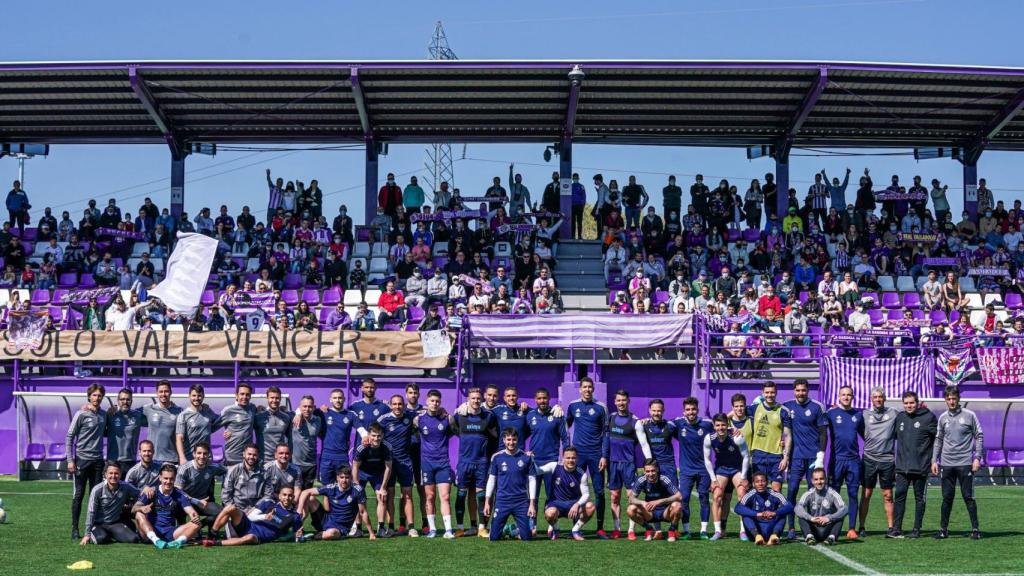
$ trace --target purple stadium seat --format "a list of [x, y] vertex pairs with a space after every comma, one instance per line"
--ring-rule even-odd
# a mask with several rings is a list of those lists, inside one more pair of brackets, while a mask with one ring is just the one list
[[899, 295], [894, 292], [883, 292], [881, 298], [881, 306], [887, 309], [894, 310], [900, 308], [900, 302]]
[[867, 312], [873, 326], [877, 326], [882, 324], [883, 320], [883, 316], [881, 311], [877, 309], [871, 309], [867, 311]]
[[285, 301], [288, 306], [295, 306], [299, 302], [299, 298], [298, 293], [295, 289], [286, 289], [281, 291], [281, 298]]
[[21, 243], [25, 255], [28, 256], [32, 254], [34, 250], [34, 246], [32, 242], [26, 240], [22, 240]]
[[[44, 445], [40, 443], [29, 443], [26, 449], [25, 460], [28, 461], [44, 461], [46, 454]], [[12, 233], [16, 230], [12, 228]]]
[[912, 317], [917, 320], [923, 320], [927, 317], [926, 316], [924, 311], [918, 308], [912, 310]]
[[888, 310], [886, 315], [887, 319], [892, 320], [899, 320], [902, 316], [902, 311], [897, 309]]
[[1006, 455], [1003, 450], [993, 450], [986, 450], [986, 455], [985, 464], [990, 467], [1003, 467], [1008, 465]]
[[37, 289], [32, 291], [30, 301], [33, 306], [36, 306], [50, 303], [50, 295], [49, 291], [44, 289], [42, 290]]
[[63, 318], [63, 308], [59, 306], [49, 306], [48, 311], [49, 315], [54, 319], [55, 324], [60, 324]]
[[77, 274], [72, 272], [73, 273], [64, 273], [59, 275], [58, 280], [57, 286], [61, 288], [73, 288], [78, 285], [78, 281]]
[[903, 294], [903, 305], [909, 308], [919, 308], [921, 305], [920, 295], [916, 292], [908, 292]]
[[213, 305], [216, 301], [216, 295], [214, 291], [215, 290], [207, 289], [203, 291], [200, 302], [204, 306], [209, 306]]
[[878, 354], [875, 348], [867, 348], [865, 349], [859, 349], [860, 356], [864, 358], [869, 358], [874, 357]]
[[327, 319], [330, 314], [332, 310], [326, 307], [320, 309], [318, 315], [319, 323], [322, 330], [326, 323]]
[[83, 288], [96, 288], [96, 281], [91, 273], [83, 273], [78, 283], [78, 287]]
[[947, 321], [947, 318], [945, 312], [941, 310], [935, 310], [930, 312], [930, 319], [933, 324], [936, 324]]
[[760, 237], [760, 230], [753, 228], [749, 228], [743, 231], [743, 239], [748, 243], [754, 243], [758, 241]]
[[1024, 450], [1007, 450], [1006, 454], [1007, 456], [1006, 461], [1009, 466], [1018, 467], [1024, 466]]
[[423, 309], [418, 306], [412, 306], [408, 308], [408, 321], [410, 325], [414, 323], [419, 323], [423, 318], [425, 314]]
[[290, 274], [285, 274], [284, 283], [284, 287], [287, 289], [297, 289], [303, 286], [303, 280], [301, 274]]
[[325, 306], [333, 306], [342, 300], [343, 294], [340, 287], [335, 286], [324, 291], [322, 297], [322, 304]]
[[611, 273], [607, 285], [608, 288], [614, 291], [623, 290], [627, 289], [627, 284], [625, 279], [621, 271], [616, 273]]
[[874, 307], [879, 307], [880, 297], [877, 292], [864, 292], [861, 296], [861, 300], [869, 300], [873, 302]]
[[68, 292], [68, 290], [60, 288], [54, 290], [51, 298], [50, 303], [55, 304], [60, 304], [62, 299]]
[[728, 236], [728, 242], [733, 243], [739, 240], [742, 236], [742, 232], [738, 229], [730, 229]]
[[1019, 310], [1024, 308], [1024, 303], [1020, 294], [1013, 292], [1007, 292], [1005, 299], [1005, 303], [1008, 309], [1015, 310]]
[[38, 228], [34, 227], [29, 228], [27, 227], [24, 232], [23, 240], [31, 241], [35, 241], [38, 237]]
[[49, 443], [46, 458], [47, 461], [55, 462], [64, 461], [67, 457], [65, 446], [66, 445], [62, 442]]
[[258, 275], [254, 273], [248, 273], [250, 274], [245, 274], [243, 277], [243, 282], [246, 281], [253, 282], [254, 284], [257, 279], [258, 279]]
[[671, 297], [667, 291], [656, 290], [654, 296], [654, 300], [653, 304], [656, 305], [663, 303], [667, 303]]
[[798, 298], [801, 303], [806, 301], [808, 299], [808, 295], [809, 295], [808, 291], [800, 291], [799, 294]]
[[302, 300], [308, 303], [312, 307], [318, 305], [320, 302], [320, 293], [318, 289], [314, 288], [307, 288], [303, 290], [302, 296]]
[[792, 348], [792, 358], [798, 360], [807, 360], [811, 359], [811, 351], [808, 347], [802, 346], [796, 346]]
[[436, 256], [432, 258], [434, 268], [440, 268], [444, 269], [448, 262], [448, 258], [443, 256]]
[[952, 310], [949, 314], [949, 322], [951, 325], [959, 320], [960, 316], [960, 312], [957, 310]]

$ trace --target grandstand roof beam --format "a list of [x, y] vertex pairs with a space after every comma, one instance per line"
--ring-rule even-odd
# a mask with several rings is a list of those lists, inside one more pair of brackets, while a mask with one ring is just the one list
[[173, 160], [179, 160], [186, 154], [182, 144], [177, 138], [170, 122], [164, 114], [148, 89], [137, 67], [129, 66], [128, 73], [130, 86], [144, 108], [157, 126], [170, 149]]
[[813, 110], [828, 84], [828, 66], [819, 66], [818, 71], [818, 78], [804, 98], [794, 117], [790, 122], [784, 135], [777, 146], [776, 155], [782, 163], [787, 163], [790, 150], [801, 128]]
[[375, 142], [373, 132], [373, 128], [367, 106], [365, 96], [359, 74], [359, 67], [352, 67], [350, 70], [350, 80], [352, 92], [363, 133], [364, 140], [368, 149], [375, 148]]
[[1000, 111], [997, 115], [992, 118], [979, 133], [972, 145], [967, 148], [965, 156], [965, 164], [975, 164], [983, 151], [991, 142], [1014, 118], [1024, 107], [1024, 87], [1015, 94], [1015, 95]]

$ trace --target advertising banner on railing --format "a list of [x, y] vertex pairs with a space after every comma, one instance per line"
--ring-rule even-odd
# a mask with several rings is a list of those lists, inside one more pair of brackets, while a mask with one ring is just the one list
[[343, 331], [338, 332], [293, 330], [277, 332], [221, 331], [197, 332], [175, 331], [67, 331], [42, 333], [38, 347], [27, 350], [17, 349], [17, 342], [9, 331], [0, 332], [0, 359], [48, 362], [99, 362], [127, 360], [133, 362], [212, 362], [291, 363], [297, 362], [332, 363], [347, 361], [366, 364], [424, 369], [437, 369], [446, 367], [452, 339], [445, 333], [443, 339], [429, 333], [382, 331], [377, 332]]
[[977, 347], [975, 350], [979, 372], [985, 384], [1024, 384], [1024, 348], [1018, 347]]
[[604, 348], [628, 349], [683, 346], [691, 344], [693, 336], [693, 314], [652, 315], [582, 314], [543, 314], [539, 315], [475, 315], [470, 317], [469, 328], [473, 346], [505, 348], [505, 347]]

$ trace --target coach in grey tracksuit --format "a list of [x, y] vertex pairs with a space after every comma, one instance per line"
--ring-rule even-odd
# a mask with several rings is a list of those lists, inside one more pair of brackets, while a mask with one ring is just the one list
[[140, 445], [140, 461], [130, 468], [125, 476], [125, 482], [140, 490], [147, 488], [156, 488], [159, 484], [159, 471], [162, 463], [158, 462], [153, 459], [153, 443], [148, 440], [144, 440]]
[[318, 414], [314, 413], [308, 419], [302, 418], [297, 426], [292, 426], [290, 430], [291, 436], [291, 444], [293, 452], [292, 462], [301, 472], [302, 489], [312, 488], [317, 476], [317, 453], [318, 439], [322, 437], [325, 429], [323, 418]]
[[935, 536], [938, 540], [948, 536], [948, 523], [955, 496], [955, 491], [958, 483], [969, 515], [972, 529], [971, 537], [976, 539], [980, 538], [976, 501], [974, 497], [974, 475], [980, 467], [983, 450], [983, 433], [981, 425], [975, 413], [960, 406], [960, 393], [956, 386], [949, 386], [945, 389], [944, 396], [948, 410], [939, 419], [936, 439], [933, 451], [932, 473], [941, 476], [942, 492], [942, 502], [940, 516], [940, 529]]
[[[166, 405], [158, 402], [143, 406], [141, 410], [144, 417], [144, 424], [148, 429], [147, 438], [154, 443], [154, 460], [158, 462], [167, 462], [174, 463], [179, 461], [176, 445], [175, 434], [177, 416], [181, 413], [182, 408], [169, 402], [170, 392], [170, 384], [158, 384], [157, 393], [165, 395], [168, 399]], [[166, 392], [160, 389], [166, 387]]]
[[139, 543], [140, 539], [135, 530], [125, 523], [125, 510], [139, 497], [139, 490], [127, 483], [119, 480], [119, 472], [111, 472], [106, 481], [97, 486], [91, 491], [88, 504], [85, 530], [88, 541], [94, 544], [121, 543]]
[[223, 463], [225, 467], [229, 467], [242, 461], [245, 447], [253, 442], [256, 411], [254, 407], [249, 401], [249, 397], [239, 398], [243, 391], [252, 392], [243, 383], [236, 392], [236, 402], [224, 408], [220, 415], [220, 424], [224, 429], [225, 440], [223, 450]]
[[266, 486], [266, 479], [263, 467], [258, 461], [258, 449], [253, 446], [246, 448], [243, 457], [243, 461], [229, 468], [223, 482], [221, 494], [221, 501], [224, 506], [231, 505], [244, 512], [248, 512], [257, 502], [265, 496]]
[[894, 537], [902, 537], [902, 523], [905, 511], [908, 490], [912, 484], [915, 497], [915, 517], [911, 538], [919, 537], [926, 506], [926, 489], [932, 462], [932, 455], [937, 429], [937, 419], [931, 411], [920, 406], [916, 392], [905, 392], [903, 396], [904, 411], [898, 413], [896, 420], [896, 438], [897, 442], [896, 465], [896, 480], [894, 498]]
[[131, 409], [133, 398], [130, 389], [123, 389], [118, 394], [118, 406], [107, 413], [106, 433], [107, 437], [107, 460], [117, 462], [121, 468], [122, 475], [126, 475], [137, 459], [137, 449], [139, 441], [140, 432], [145, 420], [141, 409]]
[[[817, 469], [812, 475], [812, 488], [805, 493], [796, 503], [794, 511], [804, 536], [808, 544], [826, 541], [833, 543], [839, 537], [848, 508], [837, 491], [827, 486], [824, 480], [825, 473], [823, 469]], [[823, 524], [816, 522], [816, 518], [826, 518], [827, 522]], [[820, 487], [814, 481], [820, 475]]]
[[271, 408], [257, 413], [254, 424], [257, 445], [260, 449], [260, 460], [265, 463], [274, 461], [276, 447], [280, 444], [285, 444], [290, 446], [291, 440], [290, 430], [292, 426], [293, 412], [279, 408], [275, 410]]
[[226, 469], [218, 465], [209, 463], [209, 450], [205, 445], [200, 448], [204, 451], [202, 458], [196, 458], [179, 467], [175, 481], [175, 486], [187, 494], [193, 506], [200, 515], [211, 520], [221, 512], [222, 506], [214, 500], [214, 482], [217, 477], [223, 477], [228, 473]]
[[71, 505], [72, 537], [79, 540], [79, 524], [83, 499], [97, 486], [102, 483], [104, 474], [103, 445], [106, 427], [106, 414], [100, 411], [100, 405], [106, 392], [100, 384], [91, 384], [87, 391], [90, 406], [75, 413], [69, 426], [66, 437], [65, 448], [69, 474], [73, 475], [74, 487]]
[[876, 388], [871, 391], [871, 407], [862, 412], [864, 428], [863, 456], [861, 474], [861, 481], [863, 492], [859, 508], [859, 531], [862, 536], [866, 534], [865, 525], [871, 497], [876, 486], [880, 485], [883, 493], [884, 505], [888, 526], [888, 535], [893, 529], [893, 515], [892, 492], [895, 481], [895, 428], [897, 412], [892, 408], [885, 406], [886, 397], [884, 388]]

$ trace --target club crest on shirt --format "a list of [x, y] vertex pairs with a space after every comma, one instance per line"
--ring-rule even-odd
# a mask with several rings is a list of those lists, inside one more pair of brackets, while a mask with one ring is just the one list
[[342, 421], [344, 424], [348, 424], [350, 423], [350, 419], [346, 416], [345, 418], [344, 416]]
[[836, 418], [836, 422], [837, 424], [841, 424], [842, 422], [842, 417], [841, 415], [837, 415]]
[[577, 417], [581, 417], [581, 411], [580, 409], [576, 409], [575, 412], [575, 416]]
[[811, 411], [809, 408], [805, 410], [804, 414], [806, 417], [810, 417], [811, 415]]
[[444, 423], [439, 422], [437, 425], [437, 429], [440, 431], [442, 431], [444, 427], [443, 424]]
[[735, 446], [730, 445], [728, 448], [728, 451], [731, 452], [735, 452]]
[[595, 411], [593, 408], [591, 408], [588, 410], [588, 414], [592, 416], [595, 415], [596, 412]]
[[518, 460], [517, 462], [517, 466], [520, 468], [524, 467], [525, 463], [523, 460]]
[[915, 421], [914, 424], [914, 428], [920, 428], [920, 422]]
[[507, 462], [502, 462], [501, 464], [501, 468], [503, 472], [507, 472]]

